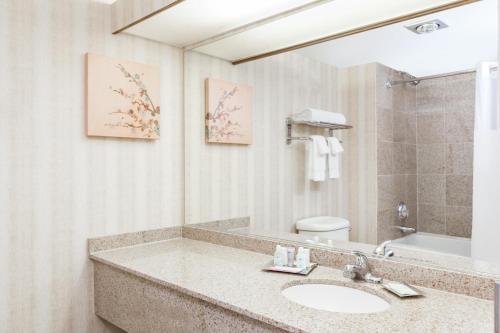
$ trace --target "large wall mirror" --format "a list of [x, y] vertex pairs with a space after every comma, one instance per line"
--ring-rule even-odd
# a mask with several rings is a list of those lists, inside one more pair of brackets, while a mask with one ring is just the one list
[[[185, 8], [179, 5], [130, 28], [126, 32], [166, 41], [175, 37], [174, 43], [184, 48], [186, 192], [186, 224], [246, 216], [251, 216], [251, 226], [233, 232], [296, 240], [309, 245], [344, 250], [362, 250], [371, 255], [393, 255], [390, 260], [417, 261], [459, 269], [499, 274], [500, 270], [491, 263], [500, 259], [488, 249], [500, 232], [495, 213], [500, 213], [492, 185], [500, 186], [500, 173], [493, 168], [500, 164], [496, 95], [498, 32], [497, 1], [385, 1], [385, 13], [376, 10], [378, 1], [357, 1], [367, 9], [349, 20], [341, 20], [346, 1], [278, 1], [264, 12], [245, 8], [234, 8], [246, 13], [245, 22], [201, 22], [204, 30], [185, 30], [171, 36], [159, 33], [190, 13], [197, 2], [184, 1]], [[205, 141], [205, 81], [208, 77], [252, 86], [252, 121], [253, 139], [250, 145], [212, 144]], [[312, 135], [335, 137], [344, 151], [332, 153], [338, 157], [338, 177], [321, 181], [310, 180]], [[297, 122], [292, 125], [293, 136], [303, 140], [287, 140], [288, 130], [286, 120], [306, 110], [322, 110], [342, 114], [350, 128], [330, 130]], [[304, 27], [302, 34], [289, 34], [289, 26]], [[378, 254], [372, 252], [384, 241], [391, 241], [386, 250], [379, 248]], [[212, 10], [199, 5], [198, 10]], [[334, 21], [331, 15], [341, 15]]]

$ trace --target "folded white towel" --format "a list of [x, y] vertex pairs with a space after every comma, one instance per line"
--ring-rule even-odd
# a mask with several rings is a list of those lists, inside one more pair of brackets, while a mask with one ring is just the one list
[[346, 124], [346, 120], [345, 116], [341, 113], [326, 111], [312, 108], [308, 108], [300, 113], [292, 115], [292, 119], [296, 121], [320, 122], [336, 124]]
[[307, 146], [308, 152], [308, 160], [307, 175], [308, 179], [315, 181], [324, 181], [326, 176], [326, 156], [328, 155], [329, 151], [326, 140], [323, 136], [316, 135], [312, 135], [310, 140]]
[[328, 137], [326, 140], [328, 144], [329, 151], [328, 152], [328, 162], [329, 174], [329, 178], [340, 178], [340, 155], [344, 150], [339, 140], [335, 137]]

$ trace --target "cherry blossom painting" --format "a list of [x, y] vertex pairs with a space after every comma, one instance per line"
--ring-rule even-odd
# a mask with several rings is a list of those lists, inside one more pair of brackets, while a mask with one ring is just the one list
[[222, 80], [209, 78], [205, 82], [206, 107], [205, 108], [206, 142], [211, 143], [252, 144], [252, 88], [247, 85], [234, 83]]
[[141, 139], [158, 139], [160, 134], [160, 107], [159, 103], [160, 97], [160, 76], [158, 67], [91, 54], [87, 54], [86, 60], [87, 72], [87, 114], [87, 136], [94, 136], [115, 137]]

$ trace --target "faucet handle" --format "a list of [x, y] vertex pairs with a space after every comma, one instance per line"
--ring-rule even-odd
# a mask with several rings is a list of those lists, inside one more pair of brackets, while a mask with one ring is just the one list
[[354, 279], [356, 278], [356, 273], [354, 269], [354, 265], [347, 264], [349, 265], [345, 265], [343, 272], [343, 275], [345, 278]]
[[368, 263], [368, 260], [365, 254], [359, 251], [353, 251], [352, 254], [356, 256], [356, 266], [362, 267], [366, 267]]

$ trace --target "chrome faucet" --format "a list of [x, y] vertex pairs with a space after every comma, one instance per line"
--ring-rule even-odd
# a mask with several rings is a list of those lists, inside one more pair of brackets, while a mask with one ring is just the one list
[[406, 204], [402, 201], [398, 203], [397, 212], [398, 219], [401, 225], [397, 226], [394, 227], [404, 234], [413, 233], [417, 232], [415, 228], [409, 227], [404, 226], [409, 216], [409, 210]]
[[366, 282], [375, 283], [382, 283], [382, 278], [372, 275], [368, 264], [368, 260], [366, 256], [362, 253], [358, 251], [354, 251], [353, 253], [356, 257], [356, 263], [352, 264], [345, 265], [343, 273], [343, 276], [355, 280], [362, 280]]
[[391, 243], [391, 239], [387, 241], [383, 242], [378, 246], [374, 249], [373, 253], [379, 256], [384, 256], [382, 257], [387, 258], [393, 256], [394, 254], [393, 250], [389, 249], [388, 248], [387, 246]]

